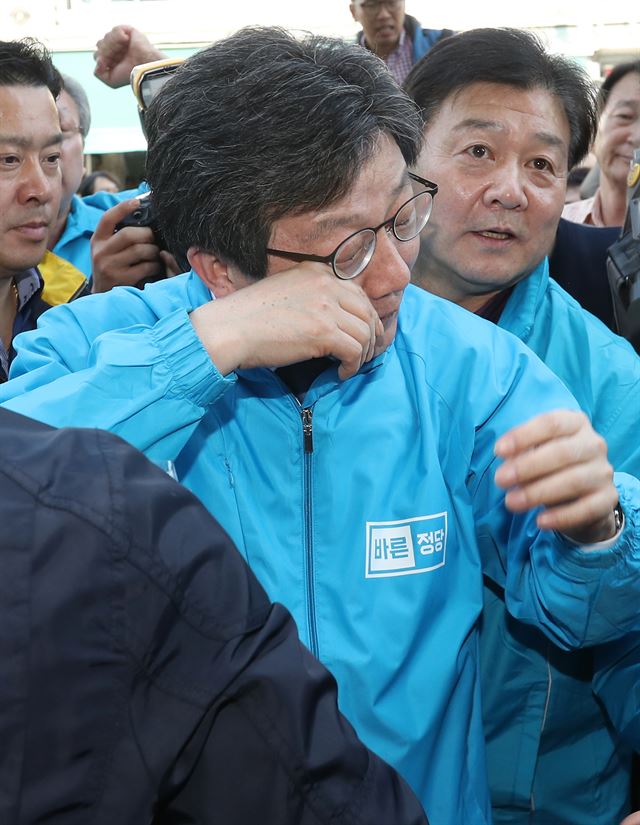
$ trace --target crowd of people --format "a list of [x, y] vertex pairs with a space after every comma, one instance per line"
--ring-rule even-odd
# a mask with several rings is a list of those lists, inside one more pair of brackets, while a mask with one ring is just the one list
[[[354, 43], [268, 28], [244, 28], [175, 66], [143, 114], [148, 143], [146, 182], [124, 193], [119, 181], [85, 175], [83, 150], [91, 116], [82, 84], [56, 70], [46, 49], [34, 42], [0, 42], [0, 337], [4, 585], [0, 589], [4, 753], [0, 758], [0, 819], [19, 822], [236, 822], [484, 825], [639, 825], [633, 767], [640, 744], [640, 355], [616, 332], [605, 259], [626, 214], [626, 176], [640, 142], [640, 62], [622, 63], [597, 91], [582, 69], [523, 30], [483, 28], [459, 33], [423, 28], [399, 0], [354, 0], [349, 9], [362, 28]], [[96, 44], [96, 75], [113, 88], [128, 82], [132, 67], [163, 57], [140, 30], [117, 25]], [[593, 147], [600, 176], [595, 195], [567, 206], [567, 181]], [[153, 222], [129, 221], [143, 203]]]

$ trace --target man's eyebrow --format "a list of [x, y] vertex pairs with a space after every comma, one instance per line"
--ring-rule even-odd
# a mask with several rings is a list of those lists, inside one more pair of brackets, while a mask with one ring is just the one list
[[[344, 227], [354, 227], [361, 223], [363, 226], [367, 222], [367, 218], [359, 213], [353, 213], [351, 214], [339, 215], [333, 216], [329, 215], [314, 223], [312, 228], [301, 239], [301, 243], [307, 243], [317, 241], [324, 235], [337, 228]], [[391, 191], [390, 195], [391, 199], [395, 199], [410, 181], [408, 170], [405, 169], [399, 182]]]
[[[4, 134], [0, 132], [0, 144], [6, 144], [26, 149], [30, 148], [34, 145], [32, 140], [21, 135]], [[62, 132], [57, 132], [51, 134], [42, 144], [43, 147], [60, 144], [63, 139]]]
[[[467, 129], [482, 129], [499, 132], [504, 130], [503, 125], [497, 121], [492, 121], [475, 118], [466, 118], [458, 123], [453, 127], [453, 131], [463, 131]], [[534, 134], [534, 137], [541, 142], [553, 147], [565, 149], [566, 145], [565, 141], [554, 133], [539, 131]]]
[[453, 131], [461, 131], [472, 128], [481, 129], [486, 129], [498, 131], [503, 129], [502, 124], [496, 121], [492, 121], [476, 118], [465, 118], [464, 120], [460, 121], [453, 127]]
[[566, 150], [567, 145], [565, 141], [554, 133], [544, 132], [536, 132], [535, 137], [542, 142], [552, 147], [556, 147], [561, 149]]
[[612, 109], [614, 110], [620, 107], [624, 107], [637, 108], [640, 104], [637, 99], [630, 99], [626, 100], [618, 100], [613, 104]]

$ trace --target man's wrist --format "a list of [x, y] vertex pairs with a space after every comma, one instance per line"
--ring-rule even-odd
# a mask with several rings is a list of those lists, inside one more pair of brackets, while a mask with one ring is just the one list
[[619, 539], [624, 529], [625, 523], [625, 519], [624, 512], [619, 501], [615, 507], [610, 518], [613, 522], [612, 528], [607, 531], [611, 534], [605, 539], [594, 541], [581, 541], [569, 535], [562, 534], [567, 541], [576, 546], [580, 546], [587, 551], [599, 551], [609, 549], [615, 545]]
[[192, 310], [189, 314], [190, 320], [195, 332], [214, 365], [220, 374], [225, 377], [235, 371], [241, 363], [242, 354], [241, 337], [234, 334], [233, 326], [216, 321], [217, 305], [219, 301], [212, 301]]

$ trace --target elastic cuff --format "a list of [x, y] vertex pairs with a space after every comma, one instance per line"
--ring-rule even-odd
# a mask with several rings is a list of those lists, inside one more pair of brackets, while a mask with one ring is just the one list
[[168, 395], [186, 399], [203, 408], [215, 402], [237, 379], [234, 373], [224, 377], [220, 374], [195, 332], [185, 309], [179, 309], [159, 320], [152, 329], [152, 336], [163, 360], [171, 375], [171, 383]]

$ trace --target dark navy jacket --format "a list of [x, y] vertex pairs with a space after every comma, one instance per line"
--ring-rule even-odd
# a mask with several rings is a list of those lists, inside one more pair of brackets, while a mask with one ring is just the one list
[[0, 409], [0, 822], [4, 825], [101, 825], [248, 823], [354, 823], [427, 825], [410, 789], [382, 761], [368, 753], [337, 709], [333, 677], [299, 643], [293, 622], [282, 606], [272, 605], [222, 529], [191, 494], [114, 436], [95, 430], [55, 430]]
[[620, 227], [596, 227], [576, 223], [560, 218], [554, 246], [549, 259], [549, 268], [551, 276], [585, 309], [597, 317], [614, 332], [618, 332], [613, 312], [613, 306], [607, 274], [606, 261], [608, 249], [620, 236]]

